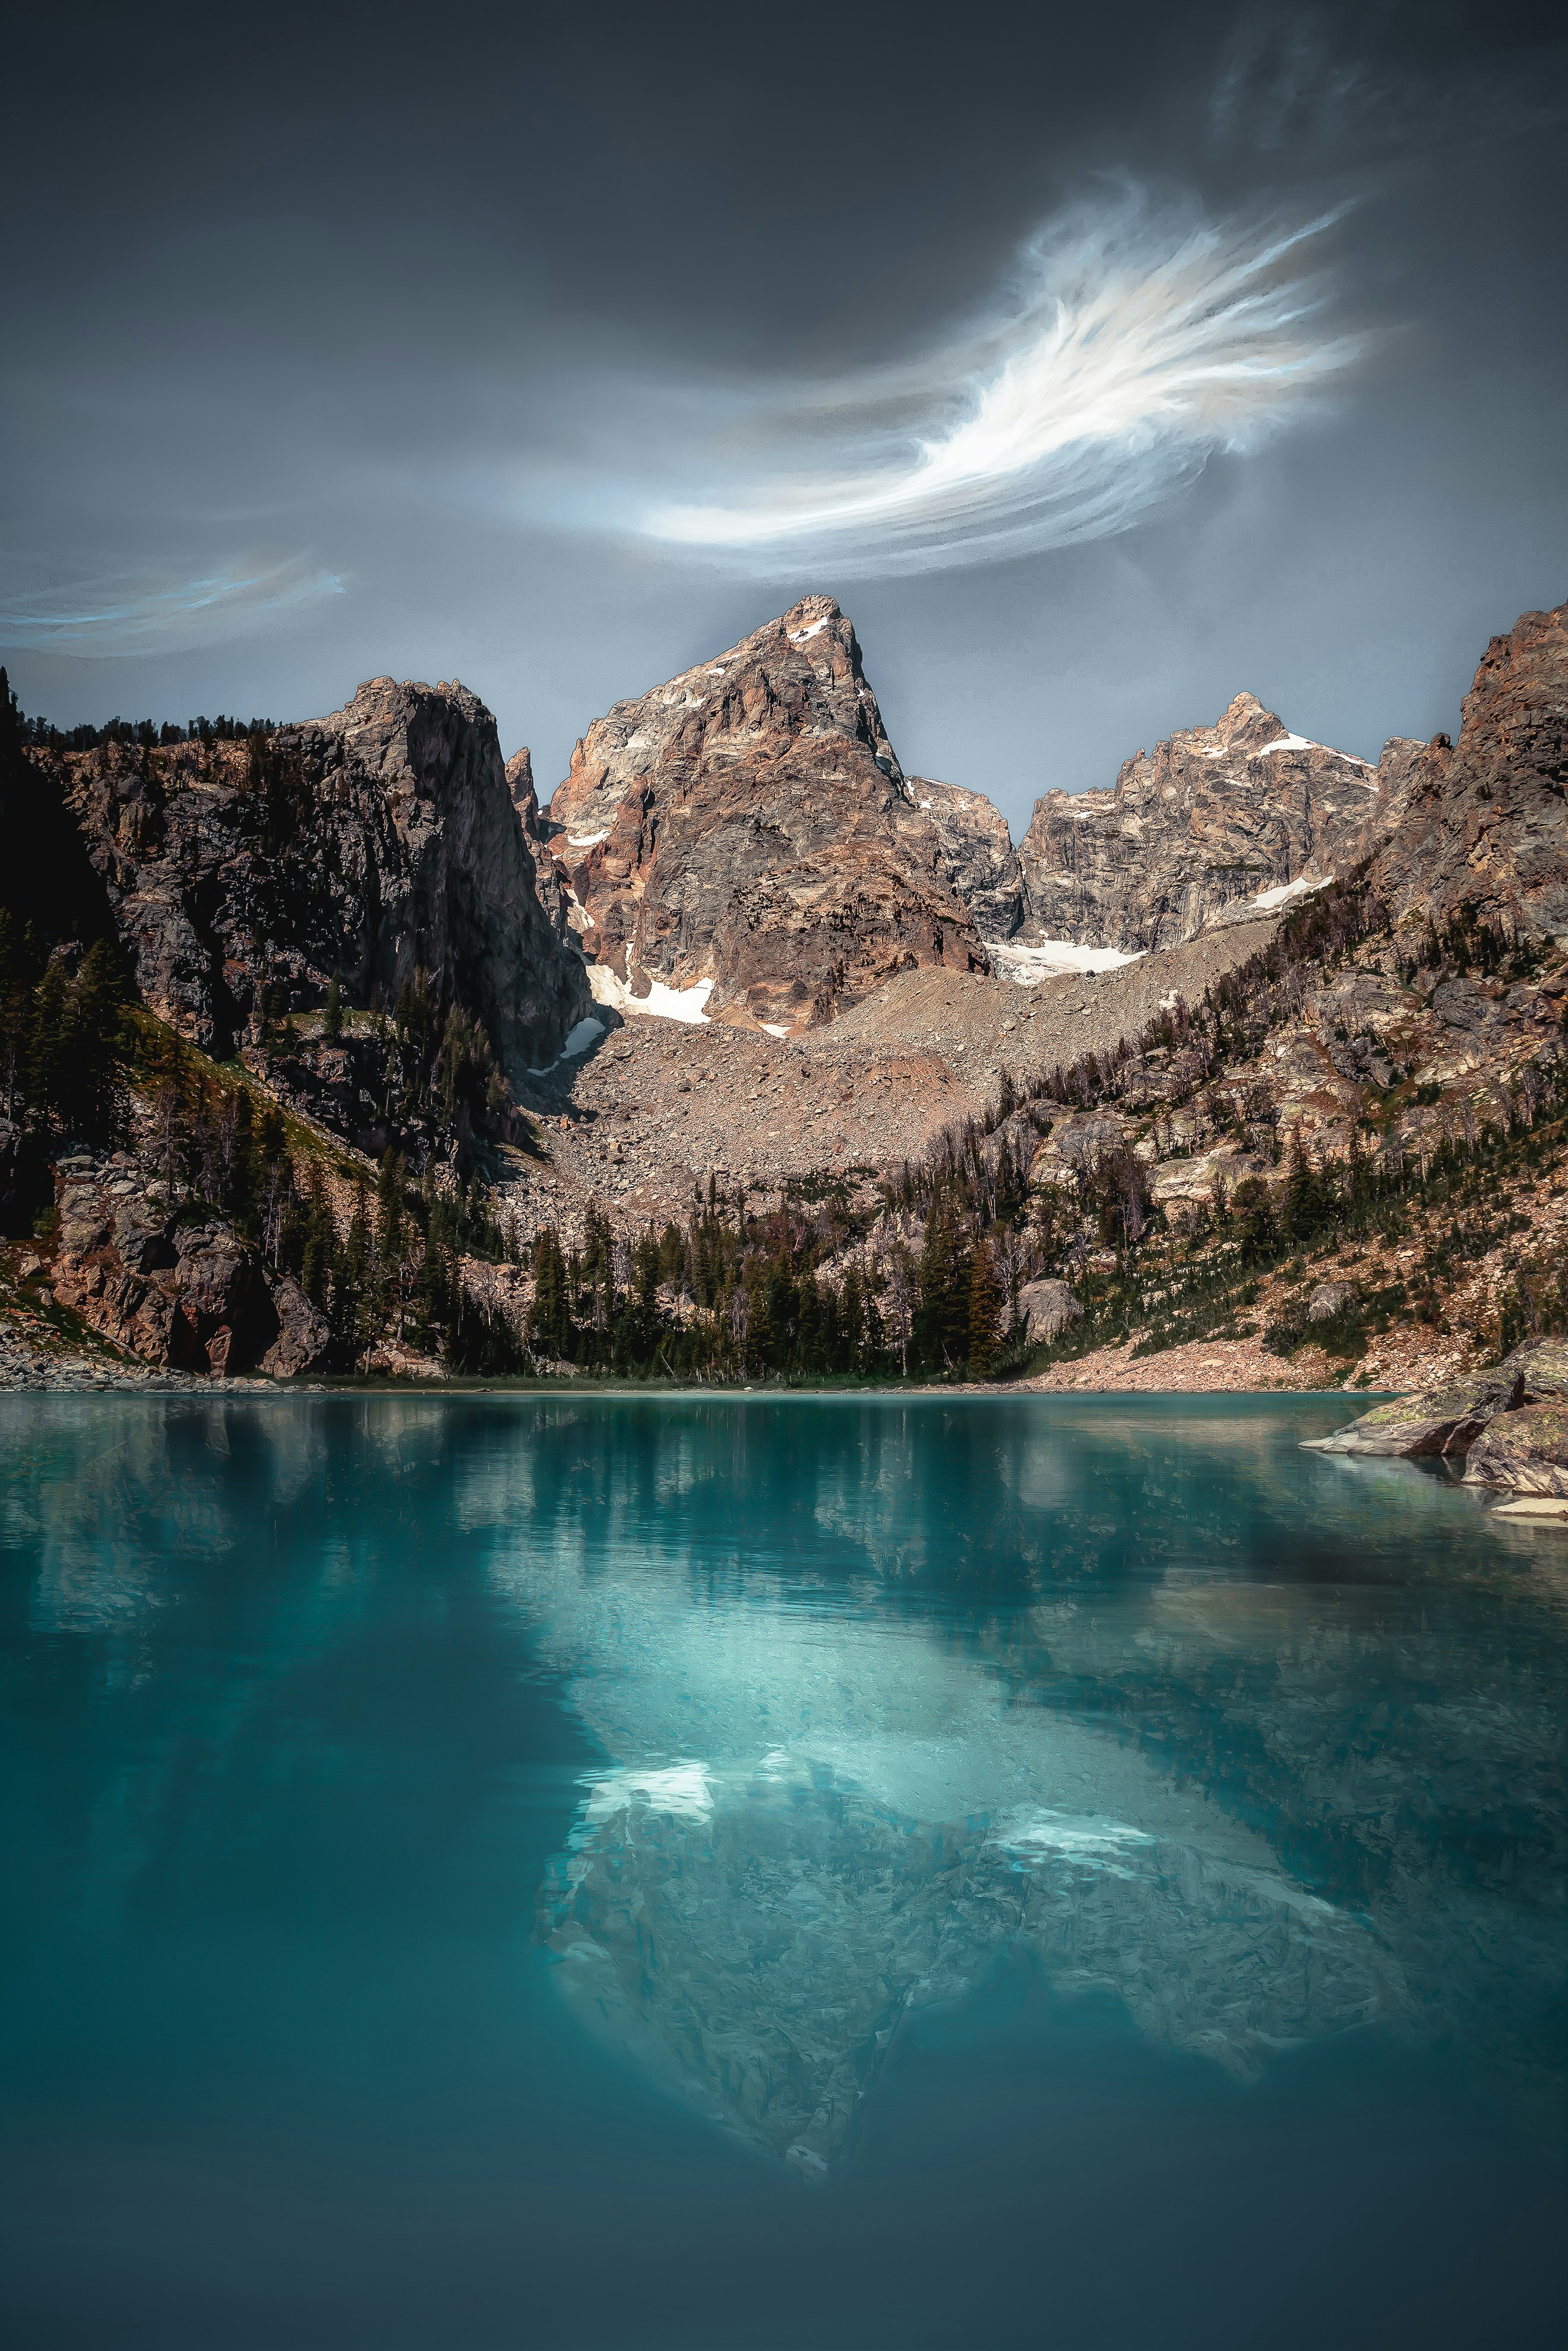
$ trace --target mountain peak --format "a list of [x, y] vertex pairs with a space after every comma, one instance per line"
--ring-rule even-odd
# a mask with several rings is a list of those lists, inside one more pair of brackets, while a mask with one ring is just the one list
[[901, 967], [956, 960], [959, 969], [987, 967], [971, 912], [956, 898], [937, 828], [912, 801], [862, 664], [852, 625], [834, 598], [810, 594], [728, 649], [610, 712], [588, 729], [551, 800], [552, 846], [575, 897], [581, 941], [606, 974], [596, 985], [645, 999], [653, 985], [694, 991], [706, 981], [708, 1011], [786, 1030], [826, 1017]]

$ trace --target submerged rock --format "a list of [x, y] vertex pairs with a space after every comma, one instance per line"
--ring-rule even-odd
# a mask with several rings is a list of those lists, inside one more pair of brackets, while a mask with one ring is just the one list
[[846, 2158], [901, 2016], [977, 1990], [1008, 1954], [1022, 1954], [1063, 1991], [1117, 1995], [1152, 2042], [1207, 2058], [1241, 2083], [1257, 2080], [1281, 2047], [1403, 2015], [1407, 2003], [1402, 1970], [1362, 1919], [1289, 1883], [1263, 1839], [1189, 1802], [1156, 1772], [1128, 1759], [1116, 1811], [1071, 1809], [1039, 1785], [1059, 1774], [1082, 1793], [1100, 1759], [1092, 1734], [1058, 1724], [1031, 1724], [997, 1804], [945, 1818], [908, 1809], [899, 1782], [941, 1795], [925, 1740], [868, 1741], [860, 1777], [822, 1757], [775, 1750], [724, 1770], [692, 1761], [612, 1772], [594, 1787], [568, 1854], [550, 1866], [538, 1928], [579, 2021], [729, 2133], [810, 2184], [826, 2180]]

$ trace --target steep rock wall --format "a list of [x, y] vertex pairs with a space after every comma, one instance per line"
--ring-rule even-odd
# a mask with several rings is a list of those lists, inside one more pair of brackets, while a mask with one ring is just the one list
[[939, 829], [915, 803], [887, 738], [851, 623], [832, 599], [811, 596], [730, 650], [640, 698], [621, 704], [588, 730], [550, 803], [551, 845], [580, 907], [584, 946], [638, 997], [656, 980], [683, 988], [710, 979], [709, 1013], [795, 1029], [829, 1018], [897, 970], [930, 963], [988, 968], [972, 913], [955, 893]]
[[557, 936], [536, 893], [532, 862], [508, 790], [490, 713], [460, 684], [431, 686], [372, 679], [342, 711], [253, 740], [147, 748], [121, 745], [47, 756], [105, 887], [145, 1002], [189, 1039], [221, 1057], [232, 1053], [266, 1012], [317, 1005], [335, 972], [350, 1002], [390, 1004], [418, 967], [428, 972], [443, 996], [482, 1018], [503, 1065], [514, 1072], [550, 1059], [590, 1000], [581, 959]]
[[1403, 784], [1396, 819], [1375, 858], [1372, 878], [1396, 916], [1448, 915], [1464, 904], [1485, 919], [1539, 936], [1568, 935], [1568, 604], [1549, 611], [1525, 613], [1510, 632], [1492, 638], [1464, 703], [1458, 743], [1440, 734], [1412, 763]]
[[1366, 763], [1294, 736], [1250, 694], [1242, 694], [1215, 726], [1184, 730], [1124, 763], [1113, 789], [1073, 794], [1055, 790], [1040, 799], [1019, 853], [1028, 888], [1031, 925], [1043, 936], [1131, 952], [1170, 946], [1193, 937], [1228, 906], [1311, 876], [1326, 877], [1351, 862], [1375, 813], [1387, 779]]

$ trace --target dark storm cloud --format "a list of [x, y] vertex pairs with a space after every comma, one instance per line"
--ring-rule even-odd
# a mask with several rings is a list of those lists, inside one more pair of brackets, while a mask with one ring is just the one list
[[[43, 11], [16, 35], [3, 179], [12, 286], [0, 392], [0, 651], [28, 703], [57, 716], [326, 708], [374, 672], [463, 676], [497, 706], [507, 747], [531, 737], [546, 787], [589, 717], [739, 635], [808, 588], [848, 592], [905, 765], [990, 789], [1016, 820], [1046, 784], [1104, 781], [1124, 753], [1253, 685], [1303, 732], [1375, 752], [1382, 734], [1446, 726], [1486, 633], [1563, 590], [1561, 225], [1553, 134], [1563, 73], [1548, 18], [1468, 10], [1084, 12], [991, 8], [929, 35], [903, 10], [689, 10], [561, 20], [512, 11], [281, 13], [224, 30], [207, 12]], [[1203, 376], [1223, 292], [1192, 276], [1176, 339], [1151, 298], [1186, 255], [1246, 274], [1278, 224], [1339, 223], [1251, 286], [1278, 309], [1244, 313]], [[961, 554], [968, 569], [882, 577]]]

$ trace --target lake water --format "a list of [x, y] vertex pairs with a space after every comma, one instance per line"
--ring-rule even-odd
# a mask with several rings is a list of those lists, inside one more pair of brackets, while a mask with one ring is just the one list
[[1345, 1413], [1333, 1399], [382, 1396], [7, 1399], [2, 1403], [5, 1889], [3, 2318], [16, 2345], [182, 2350], [911, 2351], [911, 2346], [1535, 2346], [1563, 2338], [1565, 2264], [1563, 1716], [1568, 1533], [1507, 1523], [1433, 1475], [1301, 1452]]

